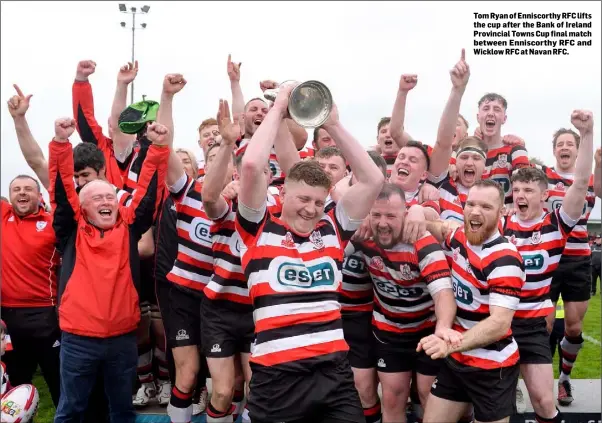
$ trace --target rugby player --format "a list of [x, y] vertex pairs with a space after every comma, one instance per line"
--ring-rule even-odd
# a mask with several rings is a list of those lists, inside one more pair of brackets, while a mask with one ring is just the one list
[[464, 335], [459, 345], [455, 346], [433, 334], [422, 339], [418, 347], [433, 359], [446, 358], [433, 384], [424, 415], [423, 423], [456, 422], [465, 414], [470, 404], [473, 404], [475, 420], [479, 422], [508, 422], [515, 409], [515, 388], [519, 377], [518, 346], [512, 336], [510, 327], [525, 279], [523, 261], [515, 246], [502, 235], [498, 228], [504, 205], [505, 193], [499, 184], [488, 179], [477, 182], [470, 190], [464, 211], [464, 226], [459, 228], [457, 222], [448, 221], [428, 222], [427, 228], [442, 244], [448, 252], [448, 260], [451, 264], [452, 282], [456, 297], [457, 311], [453, 328]]
[[[551, 284], [551, 299], [554, 304], [562, 294], [565, 310], [565, 335], [561, 343], [563, 358], [563, 369], [558, 380], [558, 403], [565, 406], [570, 405], [574, 399], [570, 380], [570, 375], [580, 350], [583, 346], [582, 327], [591, 292], [591, 249], [588, 241], [587, 222], [595, 203], [594, 182], [591, 176], [585, 201], [581, 205], [583, 214], [572, 231], [564, 250]], [[563, 128], [554, 133], [553, 146], [556, 162], [555, 167], [537, 166], [545, 172], [548, 182], [548, 194], [546, 210], [552, 211], [560, 207], [563, 203], [567, 190], [575, 181], [576, 161], [582, 136], [591, 136], [592, 127], [578, 126], [573, 123], [580, 133]], [[553, 325], [554, 313], [548, 315], [548, 333]], [[587, 112], [587, 120], [593, 121], [592, 113]]]
[[242, 241], [241, 250], [242, 269], [247, 279], [254, 312], [256, 339], [250, 358], [252, 373], [248, 406], [252, 422], [301, 420], [364, 422], [365, 418], [353, 382], [353, 375], [346, 357], [348, 346], [344, 339], [337, 293], [341, 283], [341, 267], [345, 245], [368, 213], [384, 182], [382, 174], [361, 146], [339, 123], [337, 109], [334, 105], [325, 127], [343, 153], [358, 180], [329, 213], [324, 214], [324, 205], [331, 186], [330, 178], [315, 161], [300, 161], [291, 168], [282, 191], [283, 204], [281, 218], [275, 218], [267, 211], [265, 191], [269, 182], [264, 170], [281, 123], [287, 112], [288, 101], [293, 85], [282, 86], [274, 104], [249, 144], [241, 165], [241, 182], [236, 219], [236, 229]]
[[405, 406], [410, 392], [410, 383], [413, 369], [417, 374], [416, 379], [418, 392], [423, 408], [426, 403], [432, 383], [439, 369], [440, 361], [434, 361], [422, 352], [416, 353], [416, 347], [421, 339], [433, 333], [453, 343], [459, 342], [460, 334], [451, 330], [456, 310], [448, 265], [444, 254], [436, 240], [427, 232], [413, 245], [404, 244], [401, 240], [406, 207], [404, 193], [398, 186], [386, 183], [369, 213], [374, 240], [348, 244], [346, 253], [352, 254], [355, 249], [372, 279], [374, 290], [374, 308], [372, 322], [376, 350], [372, 368], [376, 367], [383, 391], [382, 410], [382, 421], [406, 422]]
[[512, 188], [515, 214], [504, 220], [503, 233], [517, 248], [523, 259], [526, 272], [526, 282], [521, 292], [521, 297], [512, 324], [512, 332], [519, 348], [521, 373], [527, 387], [538, 422], [560, 422], [561, 418], [554, 404], [552, 358], [549, 346], [549, 335], [546, 329], [546, 316], [555, 311], [549, 295], [551, 281], [571, 231], [581, 216], [591, 174], [593, 150], [593, 120], [590, 112], [578, 110], [572, 113], [572, 123], [583, 132], [575, 166], [575, 180], [566, 193], [561, 207], [549, 212], [544, 212], [544, 206], [547, 196], [548, 182], [544, 171], [534, 168], [521, 168], [512, 175]]

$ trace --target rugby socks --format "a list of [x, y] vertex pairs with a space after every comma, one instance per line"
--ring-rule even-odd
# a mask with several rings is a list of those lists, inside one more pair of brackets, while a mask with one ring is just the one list
[[158, 371], [157, 379], [161, 381], [165, 381], [170, 382], [169, 375], [168, 366], [166, 358], [166, 354], [165, 350], [163, 350], [158, 345], [154, 350], [154, 357], [157, 363]]
[[192, 392], [188, 393], [181, 392], [176, 386], [173, 386], [169, 405], [167, 408], [167, 413], [172, 423], [189, 423], [192, 418]]
[[138, 345], [138, 354], [137, 373], [140, 383], [144, 384], [153, 382], [154, 378], [152, 370], [152, 347], [149, 340], [143, 343]]
[[565, 333], [560, 345], [562, 353], [562, 371], [559, 377], [559, 382], [570, 381], [570, 375], [580, 350], [583, 346], [583, 338], [581, 333], [575, 337], [570, 337]]
[[214, 408], [210, 401], [206, 410], [207, 416], [207, 420], [206, 418], [207, 423], [234, 423], [233, 414], [235, 408], [234, 404], [231, 405], [228, 411], [224, 412], [218, 410]]
[[233, 404], [235, 408], [233, 414], [233, 420], [236, 421], [238, 417], [238, 415], [242, 413], [244, 406], [244, 391], [235, 391], [233, 397], [232, 404]]
[[561, 423], [562, 421], [562, 417], [557, 407], [556, 409], [556, 413], [554, 417], [550, 418], [547, 419], [540, 416], [535, 413], [535, 415], [537, 423]]
[[381, 404], [379, 400], [374, 406], [366, 408], [363, 408], [363, 413], [365, 417], [366, 421], [366, 423], [381, 423]]

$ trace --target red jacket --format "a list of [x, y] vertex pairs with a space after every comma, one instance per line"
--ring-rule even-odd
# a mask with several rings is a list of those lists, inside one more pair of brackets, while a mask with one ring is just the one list
[[1, 243], [1, 275], [0, 279], [1, 295], [1, 306], [6, 307], [48, 307], [56, 305], [57, 287], [57, 268], [59, 261], [59, 255], [55, 247], [56, 239], [52, 224], [53, 216], [40, 207], [37, 212], [22, 218], [18, 217], [9, 202], [1, 200]]
[[138, 181], [138, 186], [131, 202], [127, 208], [120, 205], [116, 225], [110, 230], [101, 230], [89, 223], [83, 215], [73, 182], [73, 160], [71, 144], [51, 141], [49, 151], [50, 196], [54, 211], [54, 228], [63, 258], [58, 290], [59, 308], [59, 323], [61, 330], [78, 335], [105, 338], [121, 335], [135, 330], [140, 319], [138, 290], [140, 275], [137, 245], [140, 238], [152, 225], [161, 199], [157, 189], [165, 184], [169, 148], [150, 147]]
[[127, 159], [122, 163], [117, 160], [114, 153], [113, 145], [113, 141], [104, 135], [101, 127], [96, 120], [95, 115], [92, 88], [88, 81], [74, 81], [72, 88], [73, 113], [76, 123], [76, 127], [82, 141], [95, 144], [104, 155], [106, 166], [106, 179], [112, 184], [120, 189], [124, 188], [130, 164], [134, 155], [134, 151], [132, 151]]

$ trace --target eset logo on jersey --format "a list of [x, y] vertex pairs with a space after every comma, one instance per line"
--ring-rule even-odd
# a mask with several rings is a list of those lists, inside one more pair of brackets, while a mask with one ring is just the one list
[[211, 243], [210, 227], [204, 219], [196, 217], [198, 218], [194, 218], [190, 224], [190, 228], [189, 233], [191, 240], [199, 244], [204, 243]]
[[525, 270], [539, 270], [543, 268], [544, 262], [544, 257], [540, 254], [536, 254], [532, 255], [523, 255], [523, 260], [525, 268]]
[[353, 256], [346, 257], [343, 264], [343, 269], [346, 271], [354, 273], [357, 272], [364, 272], [365, 270], [365, 265], [364, 260], [361, 259], [352, 255]]
[[335, 281], [335, 273], [331, 263], [322, 263], [312, 266], [307, 267], [301, 264], [285, 263], [278, 268], [278, 280], [281, 284], [294, 286], [304, 288], [310, 288], [316, 286], [333, 285]]
[[417, 287], [404, 287], [392, 282], [385, 279], [381, 279], [373, 278], [373, 281], [378, 290], [386, 296], [398, 299], [403, 298], [419, 298], [423, 296], [424, 292], [423, 288]]
[[460, 280], [453, 276], [453, 290], [457, 301], [465, 305], [469, 305], [473, 303], [473, 295], [471, 289], [460, 281]]

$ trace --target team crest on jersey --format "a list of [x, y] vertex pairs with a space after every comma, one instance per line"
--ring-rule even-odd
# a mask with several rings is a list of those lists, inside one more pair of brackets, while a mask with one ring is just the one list
[[37, 221], [36, 224], [36, 229], [39, 233], [40, 232], [45, 229], [46, 225], [47, 227], [47, 222], [45, 221]]
[[459, 197], [457, 195], [454, 199], [453, 203], [457, 205], [460, 205], [461, 207], [461, 201]]
[[459, 257], [460, 249], [459, 247], [455, 248], [452, 248], [453, 260], [456, 261], [457, 261], [458, 257]]
[[295, 243], [293, 239], [292, 234], [289, 232], [287, 232], [283, 241], [282, 239], [281, 245], [284, 247], [289, 248], [293, 248], [295, 247]]
[[413, 276], [410, 268], [408, 264], [404, 264], [400, 266], [401, 279], [406, 280], [412, 280], [413, 278]]
[[517, 245], [517, 243], [516, 236], [514, 235], [512, 235], [509, 240], [512, 244]]
[[314, 231], [310, 236], [309, 240], [314, 244], [315, 248], [316, 249], [320, 250], [324, 248], [324, 242], [319, 231]]
[[384, 268], [384, 263], [381, 257], [377, 256], [376, 257], [372, 257], [370, 261], [370, 266], [371, 266], [378, 270], [383, 270]]
[[540, 231], [534, 231], [531, 237], [531, 243], [534, 244], [539, 244], [541, 241], [541, 235]]
[[564, 183], [562, 182], [558, 182], [555, 187], [555, 189], [560, 191], [564, 191], [565, 187]]
[[507, 167], [508, 163], [507, 156], [506, 154], [500, 154], [496, 163], [498, 168], [503, 168]]

